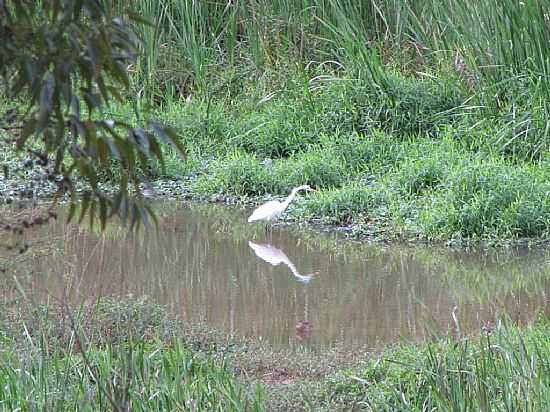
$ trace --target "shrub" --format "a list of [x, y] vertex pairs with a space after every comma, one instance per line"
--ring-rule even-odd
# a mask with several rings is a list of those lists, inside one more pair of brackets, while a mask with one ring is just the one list
[[260, 163], [256, 157], [250, 154], [239, 151], [235, 151], [225, 157], [217, 159], [211, 162], [206, 173], [199, 176], [194, 184], [194, 189], [197, 193], [204, 194], [215, 194], [217, 193], [238, 196], [262, 195], [267, 193], [271, 193], [276, 186], [274, 180], [266, 167]]
[[390, 74], [385, 77], [383, 82], [375, 87], [371, 84], [358, 84], [353, 92], [353, 98], [361, 113], [358, 131], [369, 131], [373, 129], [380, 129], [400, 137], [423, 135], [435, 136], [440, 125], [452, 122], [462, 104], [462, 94], [455, 83], [444, 80], [435, 79], [423, 80]]
[[550, 220], [550, 202], [547, 195], [550, 189], [547, 175], [528, 167], [515, 168], [501, 162], [477, 159], [477, 161], [464, 161], [450, 172], [445, 183], [445, 190], [433, 193], [420, 216], [421, 224], [428, 235], [436, 237], [457, 237], [477, 238], [492, 236], [508, 238], [513, 237], [542, 236], [548, 231]]
[[391, 169], [398, 161], [402, 160], [407, 143], [399, 141], [387, 134], [374, 130], [371, 134], [365, 135], [356, 133], [344, 134], [325, 135], [321, 137], [321, 144], [324, 149], [333, 152], [335, 156], [340, 157], [349, 173], [353, 174], [367, 171], [374, 175], [382, 175]]
[[328, 150], [317, 149], [297, 154], [288, 159], [281, 159], [275, 162], [273, 168], [273, 174], [276, 180], [281, 183], [281, 189], [286, 188], [286, 190], [304, 184], [309, 184], [314, 187], [319, 188], [325, 188], [338, 187], [345, 181], [346, 175], [345, 165], [341, 159]]
[[354, 221], [361, 220], [368, 215], [375, 214], [380, 214], [380, 209], [384, 209], [387, 202], [383, 188], [374, 185], [370, 186], [357, 182], [341, 188], [322, 191], [300, 203], [293, 210], [293, 215], [303, 218], [322, 217], [332, 223], [341, 223], [345, 224]]

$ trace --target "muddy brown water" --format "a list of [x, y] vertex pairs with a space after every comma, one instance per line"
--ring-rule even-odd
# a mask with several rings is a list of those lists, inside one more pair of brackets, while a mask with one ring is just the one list
[[399, 341], [422, 341], [439, 335], [475, 332], [493, 325], [501, 318], [523, 324], [534, 321], [538, 314], [549, 310], [550, 277], [549, 254], [545, 251], [498, 251], [489, 253], [454, 251], [445, 248], [367, 245], [344, 240], [338, 233], [324, 233], [298, 226], [275, 226], [271, 234], [265, 232], [264, 226], [246, 224], [247, 210], [211, 205], [184, 204], [172, 202], [158, 205], [159, 229], [130, 234], [115, 223], [102, 233], [62, 221], [40, 229], [30, 237], [49, 246], [48, 252], [26, 261], [33, 273], [33, 289], [57, 298], [66, 292], [72, 301], [95, 299], [99, 296], [144, 296], [167, 307], [169, 311], [188, 321], [202, 321], [232, 334], [261, 338], [280, 346], [330, 346], [337, 343], [378, 347]]

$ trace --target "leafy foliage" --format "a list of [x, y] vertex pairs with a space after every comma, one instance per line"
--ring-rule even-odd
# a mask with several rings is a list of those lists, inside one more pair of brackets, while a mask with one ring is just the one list
[[[170, 144], [183, 155], [183, 149], [174, 131], [157, 123], [152, 123], [146, 128], [134, 127], [122, 121], [102, 117], [103, 110], [113, 100], [123, 102], [125, 95], [121, 92], [129, 88], [128, 68], [135, 62], [140, 42], [128, 23], [137, 21], [146, 24], [129, 11], [125, 16], [114, 16], [108, 2], [93, 0], [9, 1], [0, 1], [0, 74], [2, 81], [1, 90], [9, 98], [22, 100], [26, 107], [21, 117], [13, 111], [6, 114], [0, 124], [10, 122], [6, 128], [16, 131], [0, 141], [5, 150], [15, 144], [17, 151], [29, 153], [25, 166], [42, 169], [44, 178], [56, 185], [57, 198], [69, 192], [71, 201], [70, 221], [75, 217], [77, 199], [82, 199], [79, 221], [88, 213], [91, 224], [98, 218], [103, 228], [109, 216], [117, 215], [133, 226], [148, 219], [153, 214], [141, 198], [139, 187], [147, 178], [142, 171], [149, 158], [155, 158], [163, 165], [162, 144]], [[100, 189], [98, 173], [115, 162], [121, 170], [115, 183], [118, 190], [113, 196]], [[6, 165], [3, 170], [6, 175], [11, 171]], [[79, 189], [77, 183], [83, 182], [83, 187]]]

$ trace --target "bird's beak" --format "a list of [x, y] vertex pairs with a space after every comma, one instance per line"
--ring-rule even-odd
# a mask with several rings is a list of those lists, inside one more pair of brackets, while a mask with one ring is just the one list
[[312, 188], [309, 188], [308, 191], [313, 192], [317, 192], [317, 190]]

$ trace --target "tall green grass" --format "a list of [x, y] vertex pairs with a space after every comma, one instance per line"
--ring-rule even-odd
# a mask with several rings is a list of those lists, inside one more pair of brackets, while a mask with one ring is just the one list
[[222, 356], [215, 357], [206, 350], [201, 351], [195, 342], [207, 342], [213, 332], [187, 329], [176, 318], [169, 318], [162, 307], [149, 303], [147, 299], [133, 297], [103, 298], [89, 304], [83, 304], [74, 313], [66, 302], [38, 304], [21, 297], [17, 291], [10, 292], [10, 287], [22, 291], [28, 287], [27, 279], [19, 279], [4, 284], [2, 292], [0, 323], [0, 410], [42, 411], [47, 410], [95, 411], [100, 410], [123, 411], [205, 410], [222, 411], [263, 411], [264, 397], [261, 387], [250, 384], [246, 385], [231, 369]]
[[[172, 105], [158, 115], [182, 130], [189, 155], [188, 161], [170, 160], [168, 176], [192, 176], [191, 189], [194, 193], [207, 196], [217, 195], [247, 198], [271, 195], [284, 195], [293, 187], [308, 183], [321, 191], [293, 204], [289, 216], [300, 219], [322, 219], [336, 224], [351, 223], [359, 233], [389, 228], [394, 234], [427, 239], [513, 239], [548, 236], [550, 209], [546, 194], [548, 190], [548, 143], [544, 126], [544, 111], [531, 111], [532, 121], [516, 119], [499, 113], [486, 117], [480, 109], [463, 103], [463, 90], [448, 77], [415, 79], [393, 72], [386, 72], [386, 90], [374, 85], [366, 79], [332, 77], [314, 81], [315, 87], [304, 87], [300, 78], [286, 79], [287, 90], [256, 106], [253, 92], [211, 104], [199, 102], [188, 105]], [[248, 83], [243, 81], [243, 88], [248, 91]]]
[[478, 70], [479, 74], [497, 82], [507, 80], [510, 76], [527, 75], [541, 76], [546, 79], [550, 68], [549, 63], [550, 33], [547, 28], [549, 2], [545, 0], [525, 1], [504, 1], [490, 0], [482, 2], [469, 1], [461, 2], [436, 2], [432, 4], [433, 21], [437, 23], [436, 28], [428, 40], [434, 48], [442, 50], [455, 50], [463, 54], [472, 68]]
[[247, 411], [260, 410], [263, 402], [261, 392], [249, 393], [234, 377], [223, 364], [218, 364], [198, 354], [193, 354], [180, 343], [175, 342], [170, 346], [159, 344], [130, 341], [126, 344], [110, 345], [101, 348], [93, 346], [87, 349], [85, 357], [77, 350], [66, 352], [52, 348], [53, 353], [39, 352], [22, 358], [4, 349], [0, 354], [0, 404], [3, 410], [75, 410], [156, 411], [175, 410]]
[[[327, 77], [363, 79], [377, 95], [376, 99], [390, 103], [395, 130], [399, 132], [423, 132], [427, 127], [417, 119], [433, 124], [442, 113], [452, 112], [466, 100], [466, 106], [477, 107], [484, 118], [494, 117], [497, 130], [493, 140], [499, 151], [528, 160], [539, 159], [548, 144], [549, 117], [548, 85], [550, 33], [546, 28], [550, 3], [546, 0], [522, 2], [512, 0], [479, 2], [475, 1], [395, 0], [261, 0], [228, 2], [219, 0], [199, 2], [192, 0], [138, 0], [134, 5], [152, 25], [138, 27], [143, 39], [143, 54], [135, 71], [136, 95], [146, 102], [162, 106], [174, 101], [191, 98], [206, 103], [208, 115], [211, 106], [221, 98], [233, 102], [247, 82], [258, 83], [269, 73], [279, 72], [281, 77], [300, 75], [315, 88], [314, 82]], [[434, 90], [394, 75], [388, 67], [401, 70], [413, 77], [450, 77], [451, 82], [435, 82], [438, 87], [444, 87], [461, 102], [433, 99]], [[284, 82], [268, 84], [263, 96], [267, 99], [287, 91]], [[292, 127], [300, 126], [289, 109], [288, 119], [292, 126], [269, 132], [293, 136]], [[375, 107], [363, 114], [382, 121], [386, 108]], [[268, 151], [286, 154], [286, 148], [275, 141]], [[313, 130], [307, 129], [293, 145], [299, 145]], [[244, 124], [241, 133], [247, 133], [260, 124], [250, 124], [248, 128]], [[251, 133], [248, 145], [254, 145], [256, 134]], [[125, 3], [115, 2], [115, 7], [122, 8]], [[478, 126], [479, 116], [470, 123]]]
[[520, 411], [531, 412], [548, 410], [550, 406], [550, 365], [548, 361], [550, 351], [548, 323], [545, 319], [541, 324], [525, 329], [501, 325], [477, 338], [448, 338], [441, 342], [415, 347], [407, 346], [381, 354], [362, 366], [337, 375], [312, 388], [304, 386], [276, 406], [279, 411], [290, 407], [321, 411], [344, 410], [391, 411], [502, 411], [511, 412]]
[[[134, 3], [145, 19], [154, 22], [153, 31], [144, 37], [145, 54], [155, 55], [161, 45], [169, 50], [168, 55], [179, 55], [184, 68], [201, 81], [205, 79], [206, 71], [211, 64], [235, 64], [243, 61], [273, 63], [290, 56], [302, 62], [336, 59], [344, 49], [349, 57], [362, 56], [372, 47], [372, 40], [404, 47], [411, 42], [418, 50], [447, 53], [447, 59], [458, 53], [465, 59], [472, 70], [479, 70], [481, 75], [503, 80], [511, 74], [530, 73], [542, 76], [548, 76], [549, 33], [546, 29], [548, 0], [536, 0], [527, 2], [490, 0], [482, 3], [471, 0], [461, 2], [426, 0], [360, 0], [260, 0], [227, 2], [220, 0], [201, 2], [190, 0], [140, 0]], [[154, 70], [154, 66], [145, 66], [144, 71]], [[182, 68], [167, 68], [175, 73]], [[114, 2], [120, 8], [124, 6], [122, 2]]]
[[168, 152], [166, 171], [151, 163], [144, 172], [153, 177], [189, 182], [195, 194], [248, 197], [286, 194], [292, 187], [308, 183], [322, 190], [291, 207], [291, 216], [354, 224], [356, 228], [382, 224], [413, 236], [432, 239], [548, 237], [550, 209], [546, 200], [550, 143], [550, 127], [546, 71], [546, 1], [518, 2], [437, 2], [433, 0], [259, 0], [245, 1], [139, 0], [134, 5], [152, 25], [139, 26], [144, 54], [133, 71], [136, 93], [127, 106], [114, 108], [112, 115], [137, 123], [151, 112], [179, 130], [189, 155], [185, 161]]

